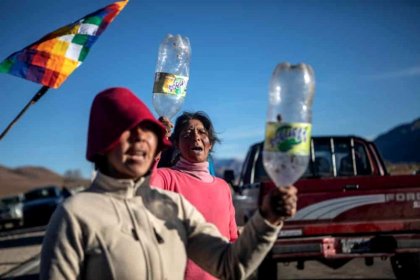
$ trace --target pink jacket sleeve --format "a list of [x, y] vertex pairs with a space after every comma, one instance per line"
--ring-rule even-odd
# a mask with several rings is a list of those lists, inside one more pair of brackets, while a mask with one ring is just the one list
[[229, 207], [230, 211], [229, 215], [230, 217], [230, 222], [229, 226], [230, 230], [230, 242], [234, 242], [238, 237], [238, 230], [235, 217], [235, 209], [233, 205], [231, 193], [229, 191], [229, 201], [230, 205]]
[[156, 168], [152, 170], [152, 172], [150, 181], [150, 185], [157, 188], [172, 191], [174, 191], [173, 182], [170, 171], [168, 168]]

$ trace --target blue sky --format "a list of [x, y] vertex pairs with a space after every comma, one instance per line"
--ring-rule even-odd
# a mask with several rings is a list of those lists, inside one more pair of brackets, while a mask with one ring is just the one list
[[[28, 165], [43, 166], [61, 174], [68, 170], [80, 169], [85, 177], [89, 177], [93, 167], [85, 159], [87, 125], [91, 102], [99, 91], [112, 86], [125, 86], [131, 89], [152, 108], [152, 87], [159, 43], [167, 33], [180, 34], [190, 38], [192, 50], [191, 66], [187, 97], [182, 109], [189, 111], [202, 110], [209, 114], [222, 141], [215, 149], [215, 158], [243, 158], [249, 145], [263, 138], [268, 96], [268, 84], [273, 70], [278, 63], [286, 61], [293, 63], [303, 62], [312, 65], [316, 78], [316, 90], [313, 108], [313, 135], [336, 134], [340, 135], [355, 134], [371, 139], [399, 124], [410, 122], [420, 116], [420, 1], [350, 0], [345, 1], [217, 0], [182, 0], [176, 1], [132, 0], [96, 42], [85, 61], [59, 89], [51, 89], [38, 103], [31, 107], [0, 143], [0, 165], [13, 168]], [[87, 1], [81, 0], [1, 0], [0, 60], [36, 41], [46, 34], [111, 3], [104, 0]], [[6, 74], [0, 74], [0, 131], [4, 129], [32, 97], [41, 85]]]

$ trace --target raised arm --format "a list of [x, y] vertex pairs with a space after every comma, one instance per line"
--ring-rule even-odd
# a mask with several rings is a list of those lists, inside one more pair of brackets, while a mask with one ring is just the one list
[[296, 211], [296, 189], [292, 186], [285, 190], [279, 189], [275, 189], [267, 194], [261, 207], [246, 224], [242, 233], [234, 243], [230, 243], [224, 239], [213, 225], [204, 222], [204, 220], [195, 208], [188, 206], [189, 202], [185, 202], [188, 212], [188, 221], [190, 221], [187, 226], [191, 228], [187, 248], [187, 252], [189, 257], [200, 266], [215, 276], [222, 279], [244, 279], [250, 275], [259, 265], [270, 250], [276, 240], [284, 220], [293, 215]]

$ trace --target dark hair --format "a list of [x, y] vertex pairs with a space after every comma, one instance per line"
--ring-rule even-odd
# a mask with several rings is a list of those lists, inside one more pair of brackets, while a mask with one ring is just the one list
[[108, 162], [106, 156], [102, 155], [96, 155], [93, 161], [94, 165], [94, 169], [99, 171], [103, 173], [105, 173], [108, 167]]
[[188, 125], [189, 121], [193, 119], [198, 120], [202, 123], [205, 129], [207, 130], [209, 139], [213, 149], [214, 143], [220, 143], [221, 141], [217, 136], [212, 123], [209, 117], [205, 112], [201, 111], [195, 112], [183, 112], [177, 119], [175, 125], [174, 130], [171, 136], [172, 143], [179, 143], [179, 139], [181, 131]]

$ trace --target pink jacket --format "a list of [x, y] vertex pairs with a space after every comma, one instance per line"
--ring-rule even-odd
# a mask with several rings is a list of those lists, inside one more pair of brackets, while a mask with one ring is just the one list
[[[232, 242], [238, 238], [238, 232], [235, 220], [235, 211], [233, 206], [231, 192], [228, 184], [223, 180], [219, 178], [211, 176], [204, 177], [197, 174], [204, 171], [197, 164], [188, 170], [176, 168], [159, 168], [155, 170], [151, 180], [151, 186], [180, 193], [192, 204], [200, 211], [207, 221], [215, 225], [226, 239]], [[185, 279], [216, 279], [196, 265], [190, 260], [187, 266]], [[195, 167], [197, 172], [191, 171]]]

